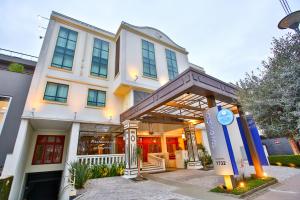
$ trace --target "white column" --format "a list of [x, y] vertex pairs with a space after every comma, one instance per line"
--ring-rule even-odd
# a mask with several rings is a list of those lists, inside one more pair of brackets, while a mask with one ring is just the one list
[[75, 195], [75, 191], [73, 187], [72, 187], [69, 182], [70, 172], [69, 174], [70, 163], [76, 161], [77, 157], [77, 151], [79, 138], [80, 124], [81, 123], [75, 123], [75, 121], [72, 125], [72, 126], [69, 137], [69, 143], [67, 149], [65, 165], [64, 169], [63, 174], [60, 191], [59, 199], [62, 200], [69, 199], [69, 196]]
[[24, 171], [27, 159], [28, 159], [28, 148], [30, 139], [30, 131], [31, 129], [29, 125], [29, 120], [27, 119], [22, 119], [20, 125], [17, 137], [15, 144], [13, 153], [7, 156], [2, 174], [2, 178], [3, 177], [13, 176], [13, 181], [9, 197], [9, 200], [15, 200], [20, 199], [22, 194], [25, 177]]
[[187, 166], [188, 169], [201, 169], [202, 167], [201, 160], [200, 162], [198, 151], [196, 139], [195, 132], [195, 126], [191, 124], [188, 124], [190, 125], [184, 128], [184, 129], [187, 141], [187, 145], [188, 153], [189, 160]]
[[137, 133], [138, 123], [137, 121], [133, 121], [127, 120], [123, 122], [124, 127], [125, 145], [125, 167], [124, 178], [133, 178], [137, 177], [138, 173], [137, 157], [136, 153], [137, 145]]

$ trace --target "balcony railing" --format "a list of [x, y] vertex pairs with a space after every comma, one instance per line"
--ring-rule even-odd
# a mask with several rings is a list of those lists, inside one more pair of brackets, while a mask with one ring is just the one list
[[124, 163], [125, 161], [125, 154], [104, 154], [102, 155], [78, 155], [77, 158], [78, 162], [89, 165], [89, 166], [96, 165], [104, 164], [107, 165], [117, 164]]

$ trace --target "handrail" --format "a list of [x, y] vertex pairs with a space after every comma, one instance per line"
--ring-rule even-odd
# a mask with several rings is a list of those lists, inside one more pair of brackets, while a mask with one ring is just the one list
[[36, 56], [31, 55], [22, 53], [20, 52], [18, 52], [6, 49], [0, 48], [0, 53], [4, 54], [5, 55], [12, 56], [25, 59], [24, 56], [28, 59], [32, 61], [37, 61], [38, 59], [38, 57]]
[[156, 166], [162, 167], [165, 171], [166, 168], [165, 163], [165, 154], [163, 153], [148, 153], [148, 162]]

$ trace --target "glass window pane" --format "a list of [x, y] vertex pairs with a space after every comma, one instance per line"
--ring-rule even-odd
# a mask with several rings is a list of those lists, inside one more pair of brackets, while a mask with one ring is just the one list
[[108, 52], [104, 51], [102, 51], [101, 58], [108, 59]]
[[45, 94], [45, 95], [50, 96], [55, 96], [56, 95], [57, 85], [53, 83], [47, 83]]
[[46, 145], [44, 156], [44, 162], [45, 164], [49, 164], [52, 163], [53, 151], [53, 145]]
[[151, 43], [149, 43], [149, 51], [154, 52], [154, 45]]
[[61, 66], [63, 61], [63, 55], [59, 53], [55, 53], [53, 57], [52, 65], [56, 65]]
[[54, 143], [55, 141], [55, 136], [48, 136], [47, 141], [49, 143]]
[[36, 164], [40, 164], [42, 163], [43, 149], [43, 145], [41, 144], [39, 145], [37, 145], [36, 148], [34, 158], [34, 162], [32, 163]]
[[60, 163], [61, 161], [63, 150], [63, 146], [61, 145], [55, 145], [55, 148], [53, 158], [53, 163]]
[[109, 43], [104, 41], [102, 41], [102, 50], [107, 51], [108, 53], [109, 47]]
[[98, 57], [100, 57], [100, 49], [94, 48], [93, 52], [93, 56]]
[[107, 69], [106, 65], [101, 65], [100, 72], [101, 75], [106, 76], [107, 74]]
[[74, 41], [78, 40], [77, 39], [77, 32], [73, 31], [70, 30], [68, 39]]
[[76, 44], [76, 42], [72, 41], [69, 40], [67, 43], [67, 48], [73, 50], [75, 50]]
[[95, 73], [98, 74], [99, 72], [99, 65], [97, 63], [93, 62], [92, 64], [91, 73]]
[[97, 39], [95, 39], [94, 42], [94, 47], [100, 49], [101, 49], [101, 40]]
[[68, 86], [64, 85], [59, 85], [57, 93], [57, 97], [66, 98], [67, 98], [68, 90]]
[[95, 90], [89, 90], [88, 99], [88, 101], [92, 102], [96, 102], [97, 100], [97, 94]]
[[71, 56], [69, 56], [65, 55], [63, 62], [63, 66], [69, 68], [73, 67], [72, 66], [73, 61], [73, 57]]
[[150, 49], [148, 48], [148, 44], [147, 41], [143, 40], [142, 41], [142, 48], [146, 50]]
[[66, 38], [68, 37], [68, 29], [66, 29], [62, 27], [61, 27], [59, 31], [59, 37]]
[[57, 46], [64, 47], [66, 46], [67, 40], [63, 38], [58, 38], [57, 42]]

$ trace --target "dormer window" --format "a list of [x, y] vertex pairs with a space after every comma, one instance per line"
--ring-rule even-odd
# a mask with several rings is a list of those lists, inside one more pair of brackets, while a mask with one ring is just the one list
[[142, 46], [143, 64], [143, 75], [147, 77], [153, 78], [157, 78], [157, 75], [155, 57], [154, 44], [145, 40], [142, 40]]

